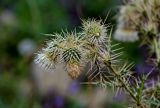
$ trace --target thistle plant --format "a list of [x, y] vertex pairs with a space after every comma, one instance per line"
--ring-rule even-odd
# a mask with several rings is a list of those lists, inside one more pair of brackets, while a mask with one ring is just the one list
[[[88, 76], [89, 81], [84, 84], [95, 84], [105, 88], [110, 87], [115, 91], [119, 91], [120, 90], [126, 93], [130, 98], [131, 96], [130, 102], [132, 105], [131, 107], [149, 108], [150, 104], [149, 105], [146, 100], [151, 99], [145, 95], [146, 91], [145, 82], [150, 74], [140, 77], [136, 78], [131, 70], [134, 65], [131, 63], [122, 62], [119, 57], [123, 54], [121, 51], [122, 48], [119, 47], [119, 44], [113, 44], [111, 40], [112, 34], [112, 26], [106, 24], [101, 20], [88, 19], [90, 20], [83, 20], [81, 30], [80, 32], [72, 31], [74, 32], [62, 31], [62, 33], [46, 34], [52, 37], [50, 40], [46, 42], [46, 46], [38, 53], [35, 59], [35, 63], [39, 64], [46, 69], [54, 69], [59, 61], [60, 62], [63, 63], [68, 74], [73, 80], [79, 77], [82, 71], [86, 66], [88, 64], [90, 64], [86, 71], [86, 75]], [[157, 43], [156, 46], [157, 48]]]
[[[62, 31], [62, 33], [46, 34], [52, 37], [48, 42], [47, 40], [45, 46], [42, 50], [38, 52], [34, 62], [47, 69], [54, 69], [59, 62], [63, 63], [68, 74], [72, 79], [77, 79], [86, 68], [85, 73], [88, 77], [88, 81], [82, 84], [95, 84], [105, 88], [111, 87], [113, 91], [117, 92], [122, 91], [126, 93], [126, 95], [130, 97], [129, 104], [132, 104], [126, 106], [134, 108], [140, 107], [141, 108], [160, 108], [160, 82], [159, 78], [160, 60], [160, 39], [159, 35], [160, 33], [159, 29], [160, 23], [160, 0], [132, 0], [120, 7], [120, 12], [118, 18], [118, 25], [113, 37], [117, 40], [125, 42], [130, 42], [139, 41], [141, 46], [145, 45], [151, 50], [148, 52], [150, 55], [146, 61], [151, 59], [154, 66], [152, 70], [148, 72], [146, 72], [147, 74], [139, 76], [135, 76], [136, 71], [133, 71], [134, 65], [133, 63], [128, 63], [120, 59], [122, 54], [123, 54], [122, 49], [119, 44], [112, 44], [112, 25], [106, 24], [101, 20], [97, 20], [91, 19], [82, 21], [82, 27], [80, 27], [81, 31], [79, 33], [75, 30], [71, 32], [66, 31]], [[156, 72], [157, 76], [151, 81], [150, 80], [152, 72]], [[152, 82], [152, 86], [148, 86], [148, 82]]]

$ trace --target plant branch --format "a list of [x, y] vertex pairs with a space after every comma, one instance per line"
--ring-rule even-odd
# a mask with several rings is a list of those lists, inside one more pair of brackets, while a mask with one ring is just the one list
[[109, 61], [104, 61], [106, 60], [99, 54], [99, 56], [103, 59], [105, 64], [113, 73], [118, 79], [124, 88], [130, 95], [137, 104], [137, 106], [141, 106], [139, 107], [144, 108], [140, 101], [137, 100], [136, 95], [135, 97], [133, 93], [128, 86], [126, 86], [125, 82], [123, 80], [119, 75], [118, 73], [117, 75], [117, 73], [111, 65], [111, 64], [107, 62]]

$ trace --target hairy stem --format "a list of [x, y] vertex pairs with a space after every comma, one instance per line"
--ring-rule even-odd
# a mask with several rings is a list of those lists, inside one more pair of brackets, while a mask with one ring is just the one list
[[104, 61], [105, 65], [109, 68], [118, 79], [124, 88], [126, 90], [136, 103], [137, 105], [138, 106], [142, 108], [144, 108], [142, 104], [139, 100], [138, 101], [135, 95], [134, 97], [134, 94], [130, 89], [119, 75], [114, 69], [111, 65], [111, 64], [107, 62], [109, 61], [105, 61], [105, 59], [100, 55], [100, 56]]
[[136, 102], [138, 106], [141, 106], [139, 107], [143, 108], [142, 104], [140, 103], [134, 95], [133, 93], [127, 85], [126, 87], [126, 85], [122, 78], [120, 77], [119, 76], [116, 72], [113, 67], [106, 62], [105, 64], [106, 64], [109, 69], [110, 67], [110, 69], [118, 79], [123, 86], [124, 88]]

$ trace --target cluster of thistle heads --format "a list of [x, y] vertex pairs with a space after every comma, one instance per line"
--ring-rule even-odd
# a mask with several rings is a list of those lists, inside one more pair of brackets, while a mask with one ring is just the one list
[[[93, 20], [89, 19], [91, 20], [86, 20], [82, 21], [82, 24], [81, 31], [77, 33], [76, 30], [72, 32], [64, 31], [61, 33], [48, 34], [52, 37], [51, 38], [50, 40], [46, 42], [46, 45], [37, 55], [35, 62], [40, 64], [43, 67], [47, 69], [51, 69], [55, 67], [58, 62], [63, 62], [65, 65], [66, 69], [71, 77], [73, 78], [77, 78], [79, 76], [81, 69], [88, 61], [92, 61], [93, 63], [97, 60], [99, 56], [106, 56], [106, 59], [110, 60], [112, 63], [117, 61], [119, 61], [114, 59], [116, 58], [121, 54], [117, 54], [118, 56], [114, 57], [115, 56], [111, 50], [111, 33], [108, 33], [112, 31], [113, 30], [109, 30], [109, 25], [105, 25], [101, 20]], [[118, 25], [116, 30], [114, 34], [114, 38], [121, 41], [126, 42], [133, 42], [139, 40], [140, 40], [142, 46], [143, 45], [149, 45], [150, 50], [151, 52], [156, 54], [156, 62], [159, 63], [160, 61], [160, 52], [159, 47], [160, 49], [160, 32], [159, 27], [160, 29], [160, 0], [131, 0], [126, 4], [121, 6], [120, 8], [120, 12], [118, 18]]]
[[[93, 83], [98, 84], [105, 88], [107, 85], [115, 87], [124, 89], [133, 99], [136, 103], [142, 107], [141, 101], [147, 98], [149, 100], [150, 96], [144, 94], [151, 94], [153, 98], [152, 88], [151, 90], [145, 90], [145, 81], [149, 74], [145, 77], [141, 79], [135, 78], [132, 74], [131, 69], [133, 66], [133, 64], [123, 63], [119, 58], [122, 54], [121, 49], [118, 44], [112, 44], [111, 40], [112, 32], [112, 27], [106, 24], [101, 20], [88, 19], [90, 20], [83, 20], [81, 25], [79, 33], [75, 30], [70, 32], [66, 31], [62, 31], [61, 33], [47, 34], [50, 38], [50, 40], [46, 41], [46, 45], [42, 49], [42, 50], [38, 52], [34, 62], [46, 69], [53, 69], [57, 66], [59, 62], [64, 64], [66, 70], [69, 76], [73, 79], [79, 77], [83, 69], [87, 66], [87, 72], [89, 81], [94, 82], [98, 78], [98, 82]], [[155, 65], [159, 67], [160, 61], [160, 34], [159, 36], [160, 30], [160, 0], [131, 0], [126, 4], [120, 7], [120, 11], [118, 19], [118, 25], [116, 30], [114, 34], [114, 38], [120, 41], [126, 42], [130, 42], [139, 41], [142, 45], [146, 45], [150, 48], [150, 52], [156, 54], [155, 60], [157, 64]], [[154, 97], [157, 92], [159, 96], [159, 85], [153, 88], [154, 92]], [[133, 87], [132, 81], [135, 82], [135, 87]], [[158, 97], [153, 99], [159, 99]], [[160, 103], [158, 100], [158, 105]]]
[[101, 20], [88, 20], [83, 22], [81, 29], [81, 32], [78, 32], [77, 34], [76, 30], [71, 32], [65, 31], [59, 34], [58, 33], [52, 34], [48, 34], [52, 37], [51, 38], [50, 40], [46, 42], [46, 47], [42, 48], [42, 50], [38, 53], [36, 57], [35, 62], [39, 64], [46, 69], [54, 69], [58, 62], [62, 62], [64, 64], [69, 76], [74, 79], [78, 77], [79, 76], [81, 72], [81, 68], [89, 61], [93, 62], [97, 59], [98, 55], [99, 52], [105, 54], [106, 52], [106, 43], [109, 42], [109, 35], [107, 34], [107, 30], [109, 26], [104, 24]]

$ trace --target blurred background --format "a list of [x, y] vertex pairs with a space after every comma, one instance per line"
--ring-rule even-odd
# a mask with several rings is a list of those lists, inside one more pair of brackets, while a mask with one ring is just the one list
[[[109, 91], [101, 89], [88, 85], [81, 85], [80, 82], [83, 81], [83, 76], [80, 81], [79, 79], [76, 81], [70, 79], [67, 74], [63, 69], [63, 65], [59, 64], [56, 71], [51, 72], [44, 70], [38, 66], [34, 64], [33, 59], [34, 61], [35, 53], [44, 45], [45, 41], [48, 37], [42, 34], [47, 34], [55, 32], [61, 32], [62, 29], [72, 30], [76, 27], [78, 32], [79, 27], [81, 24], [81, 19], [93, 18], [98, 19], [105, 19], [108, 13], [109, 13], [106, 23], [112, 23], [115, 27], [116, 14], [118, 11], [118, 6], [122, 3], [121, 0], [1, 0], [0, 3], [0, 108], [123, 108], [123, 105], [125, 102], [124, 96], [122, 95], [117, 97]], [[135, 44], [131, 44], [127, 50], [130, 54], [129, 58], [133, 58], [132, 56], [136, 54]], [[137, 59], [139, 57], [134, 57], [135, 62]]]

